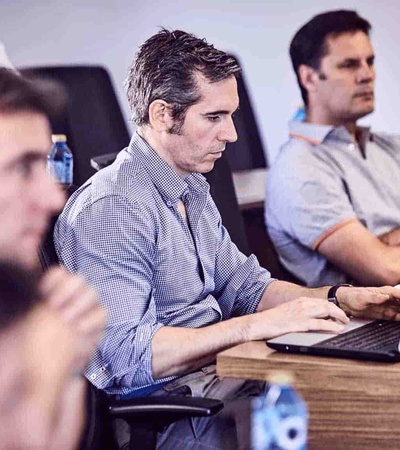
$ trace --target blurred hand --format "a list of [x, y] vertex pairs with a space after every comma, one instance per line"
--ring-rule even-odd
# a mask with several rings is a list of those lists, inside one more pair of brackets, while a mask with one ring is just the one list
[[96, 292], [89, 286], [81, 276], [68, 273], [66, 270], [60, 267], [53, 267], [43, 277], [40, 284], [40, 291], [47, 305], [57, 312], [60, 316], [73, 330], [79, 340], [79, 349], [76, 356], [76, 370], [83, 370], [100, 339], [104, 330], [106, 322], [106, 315], [104, 310], [99, 304]]
[[370, 318], [375, 319], [400, 320], [400, 289], [388, 286], [380, 287], [369, 287], [365, 288], [353, 287], [343, 287], [338, 288], [336, 295], [340, 305], [347, 314], [356, 317]]
[[301, 297], [297, 299], [280, 305], [271, 309], [267, 310], [248, 316], [251, 321], [249, 340], [266, 339], [293, 332], [322, 331], [337, 333], [343, 331], [344, 327], [349, 321], [344, 311], [324, 299]]
[[[14, 446], [6, 448], [25, 449], [48, 449], [48, 445], [52, 442], [54, 430], [56, 429], [61, 407], [61, 400], [66, 387], [74, 377], [70, 375], [75, 371], [76, 361], [76, 355], [79, 350], [80, 343], [73, 329], [61, 318], [59, 314], [45, 303], [40, 302], [23, 321], [23, 353], [21, 357], [23, 361], [25, 381], [20, 387], [18, 394], [19, 401], [15, 412], [14, 423], [18, 425], [16, 434], [14, 438]], [[70, 434], [75, 437], [81, 429], [82, 418], [76, 425], [77, 429], [69, 429]], [[83, 393], [77, 403], [83, 409]]]

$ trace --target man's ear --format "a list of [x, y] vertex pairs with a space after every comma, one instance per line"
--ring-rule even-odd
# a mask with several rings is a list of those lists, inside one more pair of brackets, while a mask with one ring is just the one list
[[174, 123], [171, 114], [171, 109], [168, 103], [162, 100], [158, 99], [152, 102], [149, 107], [149, 122], [153, 129], [159, 132], [168, 131], [173, 127]]
[[298, 73], [300, 81], [302, 85], [308, 92], [312, 92], [316, 90], [316, 84], [319, 79], [318, 72], [318, 71], [307, 65], [303, 64], [301, 64], [298, 69]]

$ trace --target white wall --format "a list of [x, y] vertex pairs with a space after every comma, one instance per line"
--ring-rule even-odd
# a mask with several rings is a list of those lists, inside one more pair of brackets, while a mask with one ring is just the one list
[[363, 120], [378, 130], [399, 131], [398, 120], [400, 113], [400, 89], [397, 80], [400, 74], [400, 59], [398, 55], [398, 44], [400, 37], [399, 16], [397, 2], [390, 0], [355, 0], [351, 2], [342, 0], [329, 1], [325, 0], [244, 0], [239, 2], [234, 0], [175, 0], [171, 2], [156, 0], [116, 0], [112, 2], [89, 0], [70, 0], [66, 2], [56, 2], [52, 0], [0, 0], [0, 37], [6, 44], [10, 58], [17, 66], [70, 63], [93, 63], [105, 65], [111, 72], [123, 108], [128, 119], [129, 114], [123, 86], [123, 82], [129, 65], [139, 44], [157, 31], [159, 26], [182, 29], [206, 38], [218, 47], [236, 54], [240, 57], [249, 86], [264, 141], [267, 147], [270, 160], [274, 158], [280, 145], [287, 137], [287, 121], [300, 103], [300, 97], [288, 56], [288, 44], [295, 31], [313, 15], [330, 9], [353, 8], [373, 23], [373, 41], [377, 55], [377, 112]]

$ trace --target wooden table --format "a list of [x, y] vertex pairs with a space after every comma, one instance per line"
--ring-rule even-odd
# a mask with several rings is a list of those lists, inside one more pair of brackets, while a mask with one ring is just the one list
[[307, 402], [310, 414], [309, 427], [309, 450], [350, 449], [374, 449], [378, 450], [387, 449], [400, 450], [400, 364], [368, 362], [334, 358], [278, 353], [268, 348], [264, 342], [250, 342], [235, 347], [220, 353], [217, 357], [217, 371], [219, 375], [227, 377], [265, 380], [269, 374], [278, 371], [288, 371], [294, 374], [295, 381], [294, 386]]

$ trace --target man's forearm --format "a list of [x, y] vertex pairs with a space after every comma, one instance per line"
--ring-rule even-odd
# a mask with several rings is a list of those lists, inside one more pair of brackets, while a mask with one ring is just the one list
[[313, 288], [308, 288], [291, 283], [277, 280], [269, 284], [265, 290], [258, 306], [258, 311], [266, 310], [300, 297], [319, 298], [326, 299], [329, 287]]
[[326, 300], [329, 287], [310, 289], [279, 281], [273, 281], [265, 291], [259, 305], [259, 311], [253, 314], [234, 318], [200, 328], [160, 327], [151, 340], [152, 364], [152, 373], [154, 379], [183, 374], [196, 369], [214, 360], [217, 353], [235, 345], [248, 341], [266, 339], [292, 332], [317, 331], [340, 332], [349, 320], [345, 313], [358, 317], [400, 320], [400, 290], [392, 287], [372, 288], [341, 287], [336, 293], [341, 309]]
[[400, 283], [400, 247], [395, 245], [389, 245], [385, 243], [383, 238], [379, 238], [374, 235], [359, 222], [352, 222], [340, 228], [326, 238], [318, 247], [318, 252], [326, 258], [334, 265], [339, 268], [351, 278], [364, 286], [371, 286], [394, 285]]
[[200, 328], [164, 327], [160, 328], [155, 334], [152, 341], [152, 366], [153, 378], [158, 379], [173, 375], [180, 375], [191, 371], [210, 363], [215, 360], [217, 353], [235, 345], [245, 342], [247, 339], [247, 334], [246, 329], [248, 320], [246, 315], [245, 317], [235, 318], [212, 325]]
[[[217, 353], [241, 343], [254, 340], [267, 339], [291, 332], [314, 330], [320, 330], [338, 332], [342, 330], [341, 323], [347, 323], [348, 319], [343, 311], [324, 299], [305, 297], [300, 294], [304, 292], [316, 297], [326, 295], [327, 288], [311, 290], [291, 285], [292, 294], [277, 301], [280, 305], [274, 308], [227, 320], [206, 327], [198, 328], [161, 327], [154, 335], [152, 341], [152, 368], [153, 378], [158, 379], [173, 375], [180, 375], [198, 368], [214, 360]], [[334, 318], [336, 322], [323, 320], [328, 317]], [[275, 282], [284, 284], [277, 289], [284, 289], [287, 283]], [[275, 292], [274, 296], [279, 297], [279, 293]]]

